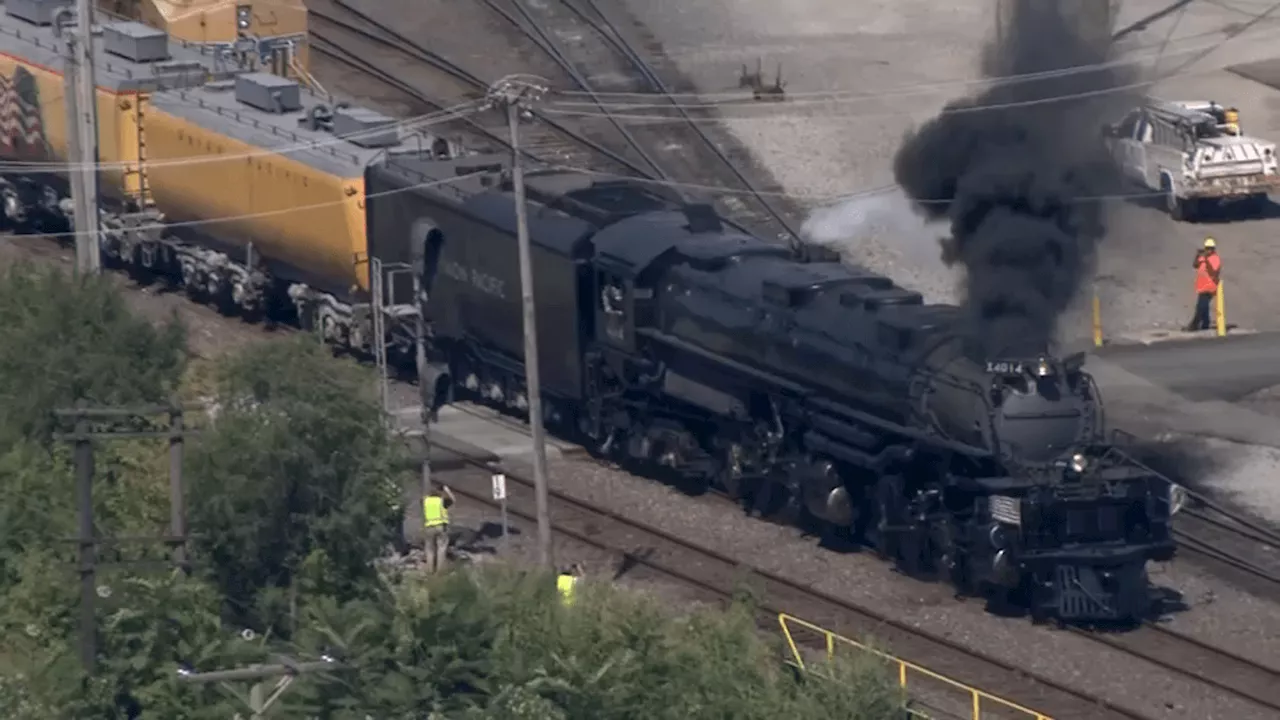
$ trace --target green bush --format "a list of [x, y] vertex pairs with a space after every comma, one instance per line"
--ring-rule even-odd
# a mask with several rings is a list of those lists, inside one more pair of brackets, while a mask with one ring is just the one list
[[201, 555], [237, 621], [260, 630], [286, 631], [284, 617], [292, 601], [281, 596], [304, 566], [309, 565], [307, 592], [329, 594], [345, 599], [357, 596], [373, 577], [372, 561], [399, 537], [402, 511], [394, 448], [385, 431], [381, 411], [373, 399], [371, 374], [353, 363], [336, 360], [312, 338], [304, 338], [252, 346], [226, 362], [216, 380], [218, 411], [210, 429], [195, 443], [188, 461], [190, 523]]
[[305, 683], [291, 702], [296, 713], [334, 720], [357, 720], [367, 714], [380, 718], [439, 717], [622, 720], [707, 718], [884, 719], [901, 712], [901, 698], [886, 680], [882, 666], [834, 665], [820, 669], [825, 676], [800, 681], [782, 662], [778, 648], [761, 638], [749, 607], [740, 604], [727, 612], [697, 609], [677, 618], [659, 600], [606, 586], [586, 585], [573, 609], [560, 606], [550, 577], [498, 569], [453, 572], [426, 580], [409, 580], [387, 592], [393, 600], [319, 604], [309, 608], [298, 639], [306, 652], [342, 654], [353, 669], [336, 674], [332, 681]]
[[176, 387], [185, 365], [185, 329], [174, 320], [159, 328], [132, 313], [119, 292], [105, 278], [77, 279], [56, 271], [19, 264], [0, 273], [0, 447], [7, 447], [21, 437], [47, 441], [54, 428], [52, 410], [82, 401], [98, 406], [138, 405], [165, 402]]

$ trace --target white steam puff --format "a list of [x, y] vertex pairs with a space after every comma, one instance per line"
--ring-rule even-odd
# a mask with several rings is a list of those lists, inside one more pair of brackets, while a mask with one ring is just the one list
[[[957, 284], [938, 286], [936, 278], [961, 277], [960, 268], [948, 266], [942, 262], [939, 243], [949, 232], [947, 222], [930, 220], [914, 210], [912, 201], [898, 189], [882, 194], [858, 196], [814, 209], [802, 225], [801, 233], [808, 242], [837, 251], [846, 263], [874, 267], [892, 276], [897, 283], [922, 293], [929, 302], [951, 302], [955, 300]], [[876, 240], [878, 245], [889, 249], [891, 256], [872, 256], [870, 240]]]

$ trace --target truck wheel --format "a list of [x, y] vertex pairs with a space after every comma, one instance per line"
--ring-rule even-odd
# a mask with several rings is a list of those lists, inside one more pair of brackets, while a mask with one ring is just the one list
[[1161, 188], [1165, 195], [1166, 207], [1169, 215], [1173, 220], [1181, 222], [1190, 221], [1193, 213], [1194, 201], [1179, 197], [1174, 190], [1170, 181], [1166, 178], [1162, 178]]
[[1269, 209], [1270, 203], [1270, 199], [1268, 195], [1264, 193], [1259, 193], [1248, 197], [1242, 204], [1242, 208], [1243, 214], [1247, 217], [1253, 218], [1264, 217]]
[[1170, 216], [1173, 220], [1181, 222], [1190, 222], [1193, 218], [1194, 201], [1189, 199], [1180, 198], [1171, 192], [1166, 195], [1166, 205]]

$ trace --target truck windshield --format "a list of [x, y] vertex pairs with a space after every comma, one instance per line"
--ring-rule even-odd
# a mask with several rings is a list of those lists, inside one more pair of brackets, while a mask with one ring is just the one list
[[1204, 139], [1221, 137], [1223, 133], [1216, 124], [1206, 121], [1207, 122], [1197, 123], [1194, 128], [1196, 139]]

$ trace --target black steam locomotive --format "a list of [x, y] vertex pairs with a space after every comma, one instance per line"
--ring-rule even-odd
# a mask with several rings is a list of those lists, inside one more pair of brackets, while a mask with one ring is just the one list
[[[716, 488], [758, 510], [869, 544], [908, 573], [946, 577], [964, 592], [1024, 602], [1034, 617], [1070, 620], [1131, 620], [1150, 609], [1145, 563], [1172, 557], [1170, 486], [1135, 465], [1103, 443], [1101, 399], [1080, 355], [1060, 359], [1046, 355], [974, 359], [957, 307], [928, 304], [882, 275], [835, 262], [798, 261], [787, 248], [749, 235], [721, 220], [709, 206], [684, 206], [639, 184], [547, 170], [528, 174], [527, 189], [542, 391], [548, 425], [583, 440], [605, 455], [662, 469], [696, 485]], [[386, 261], [414, 262], [420, 273], [431, 364], [423, 391], [427, 405], [438, 406], [460, 390], [520, 412], [526, 410], [515, 204], [503, 157], [474, 157], [449, 161], [391, 155], [367, 169], [369, 250]]]

